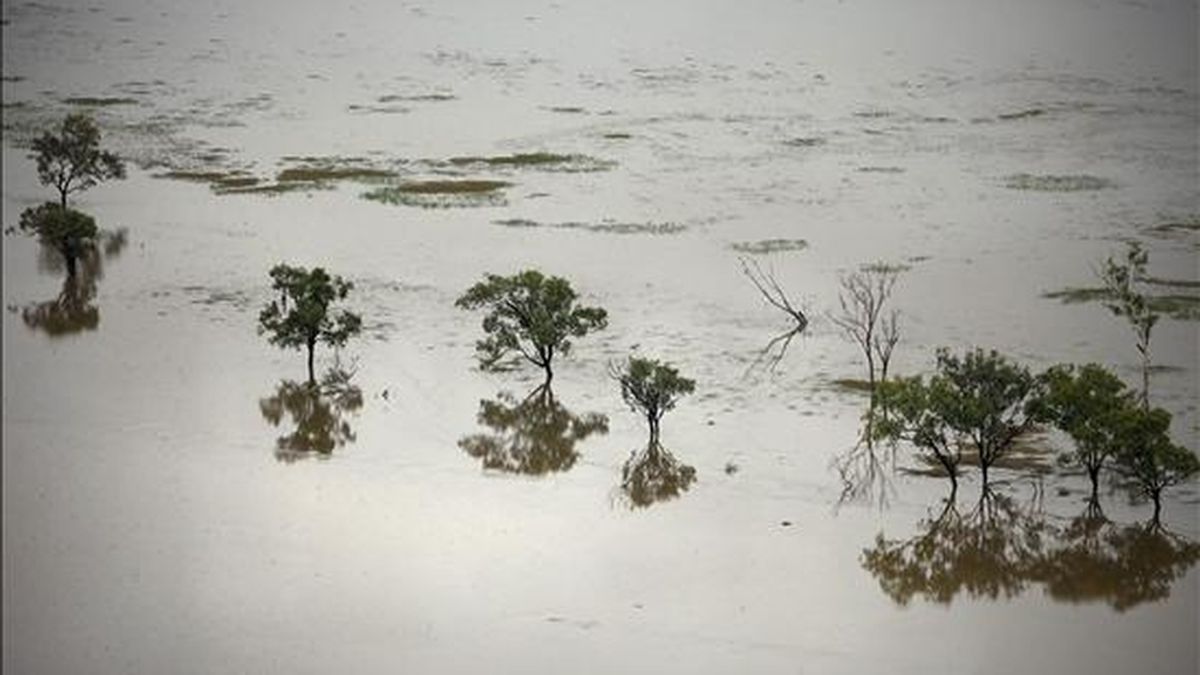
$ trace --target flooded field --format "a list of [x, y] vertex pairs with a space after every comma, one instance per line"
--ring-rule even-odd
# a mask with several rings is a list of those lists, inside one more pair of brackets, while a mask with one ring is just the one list
[[[895, 271], [900, 333], [893, 373], [931, 373], [936, 349], [996, 348], [1037, 372], [1056, 363], [1103, 363], [1136, 387], [1142, 372], [1130, 328], [1106, 309], [1096, 270], [1133, 240], [1147, 248], [1154, 307], [1152, 402], [1172, 412], [1174, 440], [1200, 449], [1200, 198], [1197, 9], [1190, 1], [1098, 2], [722, 2], [213, 2], [4, 2], [3, 7], [3, 228], [56, 193], [39, 182], [30, 142], [73, 111], [89, 112], [129, 173], [70, 197], [107, 234], [70, 280], [59, 256], [18, 231], [3, 236], [3, 668], [14, 673], [307, 672], [1188, 673], [1200, 664], [1200, 488], [1194, 480], [1165, 492], [1161, 528], [1124, 487], [1106, 479], [1095, 507], [1086, 475], [1054, 458], [1069, 442], [1054, 432], [1035, 435], [992, 472], [993, 494], [982, 499], [978, 470], [965, 468], [957, 493], [908, 447], [861, 447], [863, 356], [835, 325], [840, 275], [877, 263]], [[551, 390], [536, 367], [483, 372], [474, 356], [483, 316], [454, 302], [487, 273], [509, 275], [530, 267], [569, 279], [582, 303], [607, 309], [607, 323], [556, 360]], [[363, 318], [362, 334], [338, 351], [317, 348], [318, 391], [307, 387], [304, 352], [274, 348], [257, 330], [261, 308], [275, 298], [267, 271], [279, 263], [323, 267], [355, 284], [346, 304]], [[609, 372], [632, 353], [667, 360], [696, 385], [663, 420], [658, 447]], [[810, 321], [802, 332], [752, 284], [747, 269], [769, 274]]]

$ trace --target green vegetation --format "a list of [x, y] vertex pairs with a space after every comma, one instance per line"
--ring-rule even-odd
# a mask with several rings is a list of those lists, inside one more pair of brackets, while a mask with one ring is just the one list
[[1047, 111], [1041, 108], [1031, 108], [1026, 110], [1010, 113], [1003, 113], [998, 115], [998, 119], [1004, 121], [1009, 121], [1036, 118], [1045, 115]]
[[616, 166], [614, 162], [577, 154], [561, 154], [545, 152], [531, 152], [492, 156], [463, 156], [450, 158], [447, 162], [452, 166], [461, 167], [503, 169], [536, 169], [548, 171], [577, 172], [587, 172], [608, 170]]
[[56, 133], [49, 130], [33, 141], [32, 147], [36, 155], [37, 172], [41, 183], [56, 188], [60, 197], [60, 205], [65, 211], [69, 194], [86, 190], [104, 180], [125, 178], [125, 165], [115, 154], [100, 149], [101, 133], [89, 116], [77, 113], [66, 116]]
[[1067, 455], [1068, 460], [1085, 468], [1091, 483], [1091, 500], [1098, 501], [1099, 474], [1107, 460], [1121, 450], [1121, 440], [1116, 422], [1119, 417], [1133, 402], [1133, 397], [1119, 378], [1097, 364], [1089, 364], [1079, 368], [1072, 365], [1055, 366], [1039, 376], [1043, 393], [1030, 404], [1030, 413], [1039, 423], [1050, 423], [1070, 436], [1075, 444], [1075, 450]]
[[29, 235], [36, 236], [42, 244], [59, 252], [64, 260], [69, 278], [75, 278], [77, 267], [77, 260], [95, 246], [98, 234], [98, 229], [93, 218], [88, 215], [53, 202], [46, 202], [38, 206], [27, 208], [20, 216], [19, 229]]
[[941, 348], [937, 355], [937, 373], [927, 380], [919, 376], [880, 383], [876, 391], [880, 408], [887, 412], [872, 419], [874, 437], [908, 441], [936, 461], [946, 472], [952, 483], [952, 496], [957, 490], [958, 466], [962, 460], [964, 448], [970, 447], [978, 456], [984, 490], [988, 490], [989, 468], [1009, 451], [1018, 438], [1032, 429], [1035, 421], [1029, 413], [1030, 403], [1037, 394], [1036, 380], [1027, 369], [1010, 361], [995, 351], [971, 350], [960, 358]]
[[1126, 406], [1115, 418], [1117, 450], [1115, 468], [1131, 480], [1142, 495], [1151, 499], [1154, 504], [1153, 523], [1159, 523], [1161, 512], [1161, 495], [1166, 488], [1183, 482], [1200, 472], [1200, 460], [1188, 449], [1171, 441], [1169, 434], [1171, 414], [1159, 408], [1150, 409], [1134, 406]]
[[311, 382], [301, 383], [289, 380], [282, 381], [272, 395], [259, 401], [260, 414], [273, 426], [280, 426], [286, 413], [291, 419], [294, 428], [292, 432], [277, 438], [275, 456], [278, 461], [290, 463], [309, 457], [328, 458], [336, 448], [355, 441], [356, 437], [351, 425], [345, 418], [346, 414], [357, 411], [363, 404], [362, 391], [350, 383], [351, 373], [335, 368], [323, 376], [319, 385]]
[[612, 367], [611, 374], [620, 386], [622, 398], [630, 410], [643, 416], [649, 427], [649, 446], [659, 446], [661, 421], [665, 413], [673, 409], [680, 397], [693, 393], [695, 386], [695, 381], [681, 376], [676, 368], [656, 360], [630, 356], [622, 368]]
[[526, 270], [507, 277], [487, 273], [484, 279], [467, 290], [456, 302], [456, 306], [467, 310], [488, 309], [481, 325], [487, 337], [475, 344], [482, 369], [501, 369], [511, 364], [505, 358], [514, 354], [545, 370], [545, 384], [550, 384], [553, 376], [552, 365], [555, 355], [567, 356], [572, 346], [571, 340], [607, 327], [607, 314], [605, 309], [578, 305], [576, 293], [564, 278], [548, 277], [535, 270]]
[[271, 344], [287, 349], [305, 347], [307, 351], [308, 381], [311, 385], [315, 382], [313, 363], [315, 346], [319, 342], [338, 348], [361, 331], [362, 323], [360, 316], [345, 310], [331, 312], [331, 305], [345, 298], [354, 285], [338, 276], [331, 276], [322, 268], [307, 269], [280, 264], [271, 269], [272, 289], [279, 293], [279, 298], [270, 302], [259, 314], [259, 334], [266, 333]]
[[380, 187], [363, 194], [362, 198], [383, 203], [433, 208], [483, 206], [505, 204], [502, 189], [509, 187], [511, 183], [492, 180], [461, 180], [439, 179], [440, 180], [414, 181], [392, 186]]
[[609, 140], [627, 140], [633, 137], [631, 134], [624, 132], [611, 132], [605, 133], [602, 137]]
[[769, 239], [751, 242], [736, 242], [729, 247], [741, 253], [760, 255], [783, 252], [801, 251], [808, 248], [808, 242], [802, 239]]
[[1024, 173], [1007, 176], [1005, 186], [1011, 189], [1050, 192], [1067, 192], [1092, 191], [1116, 187], [1115, 183], [1108, 179], [1083, 174], [1075, 175], [1036, 175]]
[[1145, 278], [1148, 254], [1137, 242], [1129, 244], [1124, 260], [1116, 260], [1112, 257], [1107, 258], [1099, 273], [1109, 297], [1105, 305], [1115, 315], [1125, 318], [1135, 337], [1135, 346], [1141, 358], [1142, 372], [1142, 404], [1144, 408], [1149, 408], [1150, 351], [1151, 332], [1161, 316], [1153, 308], [1147, 297], [1140, 289], [1140, 281]]
[[520, 218], [513, 218], [491, 221], [497, 225], [513, 228], [535, 228], [580, 230], [596, 233], [630, 235], [634, 234], [665, 235], [676, 234], [684, 231], [688, 228], [682, 224], [670, 222], [656, 223], [652, 222], [642, 223], [625, 223], [606, 220], [597, 223], [575, 222], [546, 223]]
[[302, 166], [287, 168], [278, 173], [276, 179], [279, 183], [298, 182], [318, 183], [342, 180], [367, 181], [376, 181], [394, 178], [398, 175], [394, 171], [365, 167], [341, 166]]
[[64, 104], [85, 107], [104, 107], [126, 105], [134, 105], [138, 104], [138, 100], [133, 98], [125, 97], [71, 97], [63, 100]]

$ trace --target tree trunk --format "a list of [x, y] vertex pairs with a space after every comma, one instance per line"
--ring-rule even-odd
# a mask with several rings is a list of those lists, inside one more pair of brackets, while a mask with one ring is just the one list
[[545, 380], [543, 386], [548, 387], [550, 386], [553, 377], [553, 373], [549, 359], [543, 364], [543, 368], [545, 373]]
[[1152, 491], [1151, 495], [1154, 505], [1154, 509], [1152, 521], [1153, 525], [1157, 526], [1160, 524], [1161, 508], [1161, 489]]
[[307, 344], [307, 363], [308, 381], [310, 385], [315, 384], [314, 367], [314, 355], [315, 341], [309, 340]]
[[77, 258], [72, 252], [65, 250], [61, 251], [65, 261], [68, 279], [73, 279], [76, 277], [77, 269]]
[[988, 488], [988, 471], [990, 462], [985, 462], [981, 452], [980, 463], [982, 474], [982, 489], [986, 492]]
[[951, 471], [949, 475], [951, 482], [952, 488], [950, 496], [950, 501], [951, 503], [955, 502], [958, 486], [957, 476], [955, 471]]
[[649, 444], [656, 447], [659, 443], [659, 434], [660, 430], [659, 425], [659, 420], [654, 414], [648, 414], [647, 417], [650, 433], [650, 437]]
[[1150, 372], [1150, 361], [1148, 351], [1148, 345], [1144, 345], [1142, 351], [1142, 406], [1144, 410], [1149, 410], [1149, 394]]
[[1098, 503], [1098, 476], [1100, 467], [1088, 467], [1088, 473], [1091, 484], [1091, 493], [1090, 502]]
[[66, 189], [60, 189], [60, 204], [64, 212], [67, 208], [67, 197], [68, 193]]

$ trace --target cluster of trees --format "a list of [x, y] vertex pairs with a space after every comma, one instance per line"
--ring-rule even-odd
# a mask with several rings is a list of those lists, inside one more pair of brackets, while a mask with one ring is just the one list
[[[551, 388], [555, 358], [569, 356], [574, 340], [607, 327], [607, 311], [580, 304], [578, 295], [567, 280], [529, 269], [510, 276], [488, 274], [456, 300], [461, 309], [485, 311], [481, 326], [485, 336], [475, 344], [480, 366], [486, 370], [504, 370], [525, 361], [543, 370], [545, 381], [519, 404], [512, 396], [481, 402], [480, 421], [495, 432], [465, 437], [459, 445], [487, 467], [523, 473], [537, 474], [568, 469], [578, 457], [573, 445], [590, 435], [607, 432], [607, 418], [594, 414], [576, 417], [556, 401]], [[610, 365], [610, 373], [619, 386], [623, 401], [646, 421], [650, 437], [645, 449], [633, 452], [623, 471], [623, 489], [636, 506], [677, 495], [695, 481], [695, 468], [680, 463], [661, 444], [661, 420], [681, 397], [694, 392], [695, 382], [681, 375], [675, 367], [655, 359], [630, 356], [621, 366]], [[352, 290], [353, 284], [320, 268], [310, 269], [279, 264], [270, 271], [274, 290], [280, 294], [259, 313], [259, 332], [279, 347], [306, 349], [309, 389], [315, 392], [314, 350], [319, 343], [338, 348], [362, 330], [361, 316], [335, 306]], [[263, 410], [280, 408], [274, 403]]]
[[[888, 379], [892, 354], [900, 338], [899, 313], [887, 308], [900, 268], [878, 263], [841, 277], [840, 310], [828, 317], [864, 354], [870, 400], [867, 440], [907, 441], [945, 472], [955, 493], [965, 456], [980, 468], [985, 493], [991, 468], [1010, 451], [1019, 438], [1038, 425], [1054, 425], [1074, 441], [1068, 458], [1087, 472], [1095, 501], [1102, 470], [1116, 470], [1154, 503], [1157, 522], [1164, 490], [1200, 472], [1200, 459], [1170, 439], [1171, 414], [1150, 404], [1150, 337], [1159, 317], [1137, 285], [1144, 280], [1148, 255], [1134, 243], [1122, 259], [1108, 258], [1100, 272], [1111, 312], [1127, 320], [1141, 358], [1142, 388], [1134, 393], [1102, 365], [1059, 365], [1037, 375], [996, 352], [975, 349], [958, 356], [940, 349], [934, 375]], [[544, 383], [519, 406], [498, 406], [484, 416], [503, 427], [518, 427], [536, 410], [539, 430], [554, 429], [562, 454], [556, 465], [573, 462], [571, 435], [578, 439], [606, 428], [606, 421], [580, 424], [555, 402], [551, 389], [555, 358], [568, 356], [574, 340], [607, 327], [607, 311], [582, 304], [568, 281], [530, 269], [508, 276], [488, 274], [456, 300], [458, 308], [485, 311], [476, 352], [483, 369], [503, 369], [525, 360], [544, 371]], [[61, 256], [70, 288], [77, 288], [79, 261], [96, 258], [101, 235], [92, 216], [70, 207], [69, 196], [126, 174], [121, 158], [100, 147], [101, 135], [92, 118], [73, 113], [33, 142], [39, 180], [56, 191], [58, 198], [24, 210], [18, 227]], [[315, 411], [320, 405], [300, 395], [320, 395], [313, 366], [317, 344], [339, 348], [363, 330], [361, 316], [336, 306], [346, 299], [354, 284], [323, 269], [279, 264], [269, 271], [277, 296], [260, 312], [258, 330], [280, 348], [303, 348], [307, 355], [307, 384], [286, 387], [263, 408], [277, 421], [284, 410]], [[669, 364], [651, 358], [633, 357], [609, 369], [628, 408], [645, 419], [649, 434], [646, 450], [634, 452], [624, 470], [626, 492], [658, 497], [676, 494], [694, 481], [694, 468], [679, 463], [661, 445], [661, 419], [696, 386]], [[768, 302], [791, 317], [792, 328], [769, 343], [764, 352], [776, 365], [794, 336], [804, 331], [809, 322], [770, 273], [743, 260], [743, 270]], [[468, 443], [470, 452], [504, 465], [542, 466], [512, 454], [501, 457], [483, 441]], [[323, 432], [320, 446], [330, 446]]]

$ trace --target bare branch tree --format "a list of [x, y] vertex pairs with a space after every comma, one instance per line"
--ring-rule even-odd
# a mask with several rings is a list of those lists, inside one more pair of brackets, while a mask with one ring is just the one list
[[[890, 361], [893, 349], [899, 338], [898, 315], [895, 311], [885, 316], [882, 310], [892, 294], [898, 274], [903, 268], [882, 263], [864, 266], [861, 270], [839, 277], [842, 290], [839, 294], [840, 313], [830, 313], [830, 320], [841, 329], [848, 339], [858, 345], [866, 358], [869, 389], [873, 400], [877, 382], [886, 380], [886, 368]], [[876, 377], [880, 370], [881, 365], [883, 377]]]
[[778, 282], [773, 272], [763, 270], [757, 261], [752, 261], [745, 258], [739, 258], [743, 274], [754, 284], [763, 298], [772, 306], [785, 313], [794, 322], [788, 329], [771, 339], [748, 369], [747, 373], [763, 363], [769, 364], [769, 369], [774, 371], [786, 354], [792, 340], [808, 327], [808, 319], [804, 312], [796, 307]]

